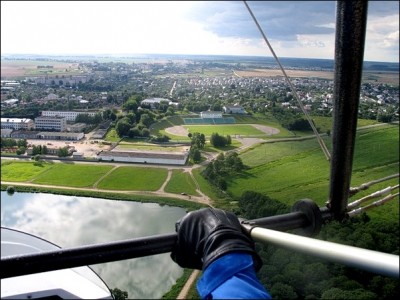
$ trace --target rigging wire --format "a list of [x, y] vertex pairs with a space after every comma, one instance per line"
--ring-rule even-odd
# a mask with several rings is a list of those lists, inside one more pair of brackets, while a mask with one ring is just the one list
[[348, 211], [348, 216], [351, 217], [362, 213], [372, 208], [382, 205], [391, 200], [399, 196], [399, 193], [394, 193], [396, 194], [391, 194], [366, 206], [355, 209], [349, 212]]
[[350, 203], [349, 204], [347, 208], [349, 209], [353, 209], [361, 205], [361, 203], [365, 202], [371, 199], [386, 195], [396, 188], [399, 188], [399, 185], [392, 186], [394, 187], [389, 186], [381, 190], [375, 192], [369, 195], [357, 200]]
[[367, 189], [374, 184], [382, 182], [388, 180], [398, 177], [399, 177], [400, 174], [398, 173], [396, 174], [390, 175], [386, 177], [371, 181], [363, 184], [358, 187], [350, 188], [350, 196], [352, 196], [361, 191]]
[[299, 106], [304, 114], [313, 131], [322, 150], [325, 155], [327, 160], [330, 161], [331, 157], [330, 153], [325, 144], [309, 115], [305, 109], [298, 94], [293, 85], [291, 81], [279, 60], [267, 38], [252, 11], [246, 1], [243, 1], [264, 39], [271, 52], [280, 68], [294, 95], [297, 101]]

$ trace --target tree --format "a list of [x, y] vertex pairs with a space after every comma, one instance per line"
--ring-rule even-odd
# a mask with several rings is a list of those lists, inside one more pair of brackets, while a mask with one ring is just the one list
[[249, 219], [253, 219], [262, 217], [275, 216], [275, 215], [287, 213], [289, 209], [286, 205], [278, 201], [274, 200], [267, 196], [256, 192], [250, 191], [245, 191], [239, 199], [238, 203], [241, 213], [245, 218]]
[[122, 105], [122, 109], [125, 111], [129, 111], [136, 112], [138, 108], [138, 103], [136, 99], [136, 97], [132, 96]]
[[27, 140], [25, 139], [19, 139], [17, 142], [17, 146], [20, 147], [27, 147]]
[[57, 151], [58, 158], [59, 157], [67, 157], [69, 154], [68, 147], [61, 147], [63, 148], [59, 148]]
[[32, 150], [32, 155], [34, 155], [34, 156], [42, 153], [42, 146], [40, 145], [33, 145]]
[[194, 163], [197, 163], [201, 161], [201, 153], [199, 149], [196, 145], [194, 145], [190, 148], [189, 157], [192, 159]]
[[130, 128], [128, 132], [128, 136], [131, 138], [137, 137], [140, 136], [140, 130], [136, 127], [132, 127], [134, 128]]
[[113, 96], [110, 94], [107, 96], [107, 102], [110, 103], [114, 102], [115, 101]]
[[283, 283], [279, 283], [274, 284], [271, 289], [270, 291], [271, 295], [274, 299], [297, 299], [298, 297], [297, 295], [291, 286]]
[[[217, 133], [214, 133], [211, 135], [210, 142], [213, 146], [217, 148], [222, 147], [226, 147], [224, 146], [228, 145], [228, 138], [221, 136]], [[230, 140], [230, 137], [229, 138]]]
[[129, 135], [129, 131], [131, 127], [131, 125], [128, 118], [124, 117], [118, 121], [115, 128], [117, 133], [120, 137], [127, 136]]
[[113, 288], [115, 289], [110, 289], [111, 292], [115, 300], [123, 300], [128, 299], [128, 292], [121, 290], [117, 288]]
[[18, 148], [16, 152], [17, 155], [21, 155], [25, 153], [26, 152], [26, 148], [22, 146]]
[[143, 137], [149, 137], [150, 135], [150, 130], [148, 128], [144, 128], [141, 130], [141, 134], [139, 134]]
[[200, 132], [196, 132], [192, 134], [190, 135], [192, 136], [187, 135], [191, 138], [191, 144], [194, 145], [199, 149], [203, 149], [205, 145], [205, 138], [204, 134], [198, 133]]
[[13, 186], [8, 186], [6, 190], [7, 194], [11, 196], [15, 193], [15, 187]]
[[140, 118], [140, 123], [141, 123], [147, 127], [149, 127], [154, 121], [154, 120], [150, 115], [145, 113], [146, 114], [142, 114]]
[[46, 155], [44, 154], [48, 154], [48, 149], [46, 145], [43, 145], [41, 150], [41, 154]]

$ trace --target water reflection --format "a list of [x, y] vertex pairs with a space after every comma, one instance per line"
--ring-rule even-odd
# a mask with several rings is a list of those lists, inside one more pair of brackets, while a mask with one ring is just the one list
[[[175, 222], [185, 214], [185, 210], [181, 208], [123, 201], [116, 201], [93, 198], [67, 196], [38, 193], [16, 193], [11, 197], [5, 192], [1, 192], [1, 225], [40, 236], [62, 247], [76, 246], [113, 241], [173, 232]], [[100, 275], [110, 288], [117, 287], [128, 292], [130, 298], [142, 299], [147, 298], [159, 298], [167, 291], [182, 273], [182, 269], [173, 262], [168, 254], [161, 254], [153, 256], [95, 265], [91, 267]]]

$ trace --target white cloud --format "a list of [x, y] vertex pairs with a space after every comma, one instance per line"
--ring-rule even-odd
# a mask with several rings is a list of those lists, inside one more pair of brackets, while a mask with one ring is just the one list
[[[1, 53], [74, 54], [163, 53], [174, 54], [220, 54], [243, 55], [271, 55], [243, 3], [228, 1], [217, 2], [176, 1], [98, 1], [94, 2], [82, 1], [69, 2], [65, 1], [23, 1], [3, 1], [1, 12]], [[295, 57], [299, 55], [303, 57], [333, 58], [335, 17], [334, 2], [288, 2], [284, 5], [278, 1], [253, 2], [249, 3], [270, 41], [284, 56]], [[379, 6], [372, 2], [368, 18], [367, 44], [365, 58], [371, 60], [399, 61], [398, 41], [399, 15], [390, 2], [382, 1]]]
[[380, 61], [399, 61], [399, 14], [392, 14], [387, 16], [379, 17], [378, 16], [369, 18], [367, 22], [366, 42], [365, 49], [365, 54], [364, 58], [367, 60]]

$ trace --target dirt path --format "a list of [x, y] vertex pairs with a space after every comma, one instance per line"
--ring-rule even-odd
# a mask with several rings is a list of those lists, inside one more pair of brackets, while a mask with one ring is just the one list
[[164, 189], [166, 185], [167, 185], [170, 180], [172, 176], [172, 170], [168, 169], [168, 172], [167, 177], [163, 184], [162, 185], [157, 191], [158, 192], [164, 192]]
[[210, 206], [211, 204], [209, 197], [196, 196], [192, 196], [189, 198], [188, 196], [179, 194], [169, 193], [162, 191], [137, 191], [115, 190], [108, 190], [95, 188], [91, 187], [92, 188], [85, 188], [64, 186], [56, 185], [47, 185], [37, 184], [26, 182], [11, 182], [1, 181], [1, 184], [13, 186], [25, 186], [40, 187], [56, 189], [75, 190], [90, 191], [125, 194], [142, 195], [150, 196], [165, 197], [179, 199], [198, 203], [202, 203]]
[[186, 299], [187, 297], [188, 292], [198, 276], [199, 276], [200, 272], [199, 270], [194, 270], [191, 274], [184, 286], [179, 294], [176, 299]]

